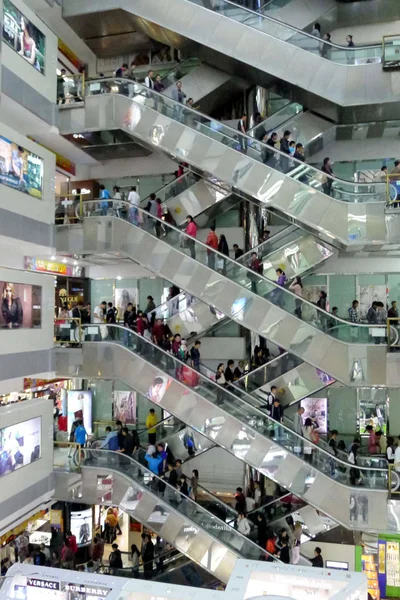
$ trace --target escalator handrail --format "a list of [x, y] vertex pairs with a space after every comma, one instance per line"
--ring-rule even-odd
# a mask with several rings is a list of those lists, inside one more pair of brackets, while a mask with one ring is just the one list
[[[341, 464], [348, 469], [354, 467], [351, 463], [343, 461], [311, 441], [300, 435], [282, 423], [279, 423], [261, 410], [253, 405], [251, 396], [245, 392], [241, 390], [241, 394], [247, 398], [245, 399], [237, 396], [231, 392], [229, 388], [222, 388], [224, 393], [229, 395], [249, 406], [254, 411], [259, 415], [260, 419], [264, 419], [275, 426], [279, 425], [280, 428], [287, 431], [291, 435], [298, 439], [300, 445], [305, 442], [309, 446], [327, 456], [330, 460]], [[139, 335], [135, 332], [122, 326], [115, 324], [107, 324], [106, 327], [123, 330], [129, 333], [135, 338], [140, 338], [141, 343], [149, 345], [167, 357], [172, 357], [169, 353], [149, 340]], [[217, 388], [221, 388], [218, 384], [202, 375], [174, 356], [173, 359], [183, 367], [189, 368], [199, 376], [207, 379], [208, 384]], [[386, 468], [370, 468], [362, 467], [357, 465], [356, 469], [388, 473]], [[98, 342], [83, 342], [84, 344], [91, 343], [105, 343], [121, 345], [111, 339]], [[192, 393], [202, 394], [198, 390], [194, 390], [179, 380], [180, 385], [186, 388]], [[96, 325], [100, 327], [102, 325], [94, 323], [81, 325], [83, 330]], [[265, 436], [246, 423], [246, 427], [255, 432], [255, 434]], [[135, 354], [131, 348], [123, 346], [129, 351]], [[167, 375], [177, 381], [173, 375]], [[242, 421], [239, 422], [243, 425]]]
[[[230, 512], [235, 512], [235, 509], [230, 505], [225, 502], [221, 499], [215, 494], [200, 484], [197, 484], [197, 489], [204, 492], [204, 496], [209, 496], [218, 504], [222, 504], [225, 509]], [[90, 449], [94, 451], [101, 449], [94, 446], [95, 442], [101, 441], [106, 438], [99, 437], [98, 438], [91, 440]], [[192, 429], [191, 427], [181, 422], [183, 426], [180, 431], [186, 428]], [[146, 452], [147, 449], [143, 445], [139, 447], [142, 451]], [[190, 481], [190, 477], [186, 475], [186, 479]], [[157, 442], [157, 444], [161, 442]], [[152, 427], [155, 428], [156, 426]]]
[[[246, 252], [236, 260], [240, 263], [250, 259], [252, 254], [255, 252], [259, 255], [261, 248], [268, 245], [275, 243], [281, 239], [286, 237], [297, 231], [299, 236], [305, 235], [306, 233], [297, 226], [292, 224], [288, 224], [288, 226], [276, 233], [271, 237], [267, 240], [265, 240], [255, 246], [251, 249]], [[289, 229], [291, 231], [286, 231]]]
[[[237, 139], [238, 136], [247, 140], [247, 144], [251, 147], [254, 142], [254, 138], [235, 129], [207, 115], [175, 101], [170, 97], [155, 91], [137, 82], [131, 82], [142, 90], [136, 96], [143, 95], [154, 95], [160, 99], [167, 98], [169, 102], [177, 106], [186, 112], [193, 114], [195, 118], [200, 118], [206, 121], [219, 123], [223, 129], [222, 133], [226, 130], [230, 131], [233, 139]], [[306, 173], [310, 171], [318, 174], [313, 176], [317, 183], [321, 183], [318, 178], [323, 174], [334, 183], [339, 182], [343, 185], [349, 185], [354, 183], [353, 187], [362, 188], [367, 188], [372, 187], [368, 184], [356, 183], [341, 179], [335, 176], [329, 175], [317, 168], [312, 166], [289, 155], [276, 148], [272, 148], [262, 142], [257, 141], [266, 151], [278, 154], [287, 160], [290, 160], [297, 166], [284, 174], [292, 179], [291, 175], [298, 168], [306, 169]], [[111, 77], [113, 78], [104, 78], [90, 81], [90, 83], [98, 83], [103, 84], [109, 81], [116, 82], [122, 85], [127, 85], [128, 80], [121, 78]], [[364, 194], [369, 196], [371, 192], [354, 192], [344, 190], [346, 194], [352, 195], [358, 198]], [[108, 92], [101, 95], [109, 95], [114, 96], [118, 95], [127, 98], [127, 96], [118, 92]], [[386, 184], [378, 182], [373, 184], [378, 188], [386, 189]], [[90, 86], [85, 86], [85, 97], [90, 96]], [[331, 198], [337, 202], [350, 203], [339, 199]], [[74, 105], [62, 105], [67, 109]], [[135, 95], [129, 100], [135, 101]], [[381, 201], [378, 200], [375, 202], [380, 205]], [[313, 187], [306, 183], [306, 187]], [[325, 193], [319, 189], [320, 193]], [[219, 134], [222, 131], [218, 130]]]
[[[333, 48], [345, 51], [369, 50], [373, 48], [382, 49], [382, 44], [372, 44], [364, 46], [350, 47], [344, 46], [313, 36], [313, 35], [286, 23], [275, 18], [253, 10], [249, 8], [239, 5], [231, 0], [219, 0], [249, 13], [250, 13], [249, 17], [256, 17], [268, 20], [274, 22], [277, 26], [286, 27], [294, 32], [309, 38], [315, 43], [325, 43]], [[215, 12], [213, 9], [203, 6], [207, 10]], [[246, 22], [239, 22], [246, 25]], [[348, 65], [351, 66], [358, 66], [356, 65]], [[286, 41], [285, 39], [280, 41]], [[286, 42], [290, 44], [290, 41]], [[192, 0], [187, 1], [192, 2]]]
[[[262, 548], [255, 543], [240, 532], [229, 525], [211, 513], [202, 506], [169, 484], [168, 479], [162, 479], [140, 463], [136, 462], [131, 456], [126, 456], [125, 459], [129, 460], [133, 465], [141, 471], [145, 470], [148, 476], [157, 480], [159, 484], [164, 484], [173, 492], [181, 497], [183, 501], [191, 503], [198, 510], [195, 512], [203, 512], [211, 516], [213, 521], [218, 522], [223, 526], [223, 528], [227, 527], [246, 542], [257, 549], [261, 555], [273, 557], [267, 550]], [[140, 486], [146, 488], [146, 491], [153, 496], [160, 502], [164, 502], [172, 511], [174, 509], [165, 498], [161, 498], [153, 492], [151, 488], [140, 482], [138, 482]], [[104, 453], [104, 455], [115, 457], [115, 451], [102, 449], [95, 449], [91, 453]], [[109, 469], [114, 470], [129, 479], [131, 479], [130, 475], [119, 469], [117, 464], [110, 464]], [[210, 536], [219, 541], [218, 537], [209, 531], [205, 530]], [[184, 515], [187, 519], [192, 521], [196, 526], [200, 527], [196, 522], [192, 520], [190, 516]], [[83, 463], [82, 467], [93, 467], [90, 463], [87, 466]], [[226, 545], [231, 551], [235, 552], [227, 543]], [[176, 509], [178, 513], [180, 511]], [[238, 554], [240, 553], [236, 550]]]
[[[167, 188], [170, 188], [177, 184], [181, 179], [186, 179], [191, 176], [195, 178], [195, 184], [196, 180], [198, 180], [203, 178], [190, 169], [186, 170], [179, 178], [174, 179], [163, 186], [154, 192], [157, 198], [160, 194], [162, 195]], [[150, 198], [150, 194], [141, 200], [139, 206], [146, 206]], [[170, 198], [161, 203], [167, 202]], [[189, 188], [184, 188], [187, 189]]]
[[[353, 327], [357, 329], [367, 329], [371, 327], [371, 324], [353, 323], [325, 311], [308, 300], [297, 295], [289, 289], [281, 286], [263, 275], [254, 271], [248, 267], [212, 248], [196, 238], [190, 236], [185, 232], [170, 224], [152, 215], [140, 207], [134, 207], [152, 221], [156, 221], [165, 227], [173, 230], [180, 236], [186, 239], [193, 241], [200, 246], [206, 251], [212, 252], [226, 262], [237, 264], [241, 269], [245, 269], [246, 273], [264, 280], [275, 289], [285, 293], [294, 299], [311, 308], [326, 319], [327, 318], [339, 323], [335, 328], [342, 326], [349, 327]], [[95, 203], [99, 203], [116, 204], [119, 208], [122, 204], [127, 209], [132, 208], [131, 204], [125, 201], [109, 199], [100, 198], [91, 200], [85, 200], [81, 203], [91, 205]], [[84, 217], [82, 219], [107, 218], [111, 218], [129, 222], [118, 216], [97, 215]], [[374, 324], [373, 328], [382, 328], [386, 333], [387, 324]], [[57, 225], [58, 229], [69, 228], [76, 226], [75, 224]], [[371, 343], [361, 343], [358, 345], [369, 346], [375, 346]], [[321, 330], [311, 323], [306, 323], [320, 332]], [[247, 287], [237, 284], [244, 289], [250, 291]], [[264, 298], [261, 295], [255, 294], [259, 298]], [[201, 263], [206, 268], [210, 268], [205, 264]], [[350, 345], [354, 345], [347, 342], [341, 342]], [[148, 235], [153, 235], [148, 230]], [[330, 335], [326, 331], [325, 335]], [[134, 228], [136, 226], [130, 223]], [[302, 324], [306, 322], [301, 320]], [[386, 337], [385, 333], [382, 337]]]

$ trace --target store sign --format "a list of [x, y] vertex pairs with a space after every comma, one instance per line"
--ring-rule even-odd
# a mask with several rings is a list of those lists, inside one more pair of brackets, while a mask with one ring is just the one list
[[85, 65], [80, 60], [74, 52], [66, 45], [64, 41], [59, 38], [58, 39], [58, 49], [69, 61], [72, 64], [79, 70], [83, 69]]
[[33, 257], [25, 256], [25, 269], [31, 271], [39, 272], [50, 273], [68, 276], [73, 276], [77, 277], [81, 276], [82, 268], [78, 266], [74, 266], [47, 260], [39, 259]]
[[110, 588], [106, 588], [95, 586], [97, 587], [93, 587], [84, 585], [76, 584], [72, 584], [66, 583], [64, 586], [65, 591], [69, 591], [82, 594], [87, 594], [91, 596], [102, 598], [106, 597], [111, 590]]
[[75, 163], [74, 163], [65, 157], [57, 153], [55, 153], [56, 159], [56, 167], [57, 167], [69, 173], [74, 176], [75, 176], [76, 172], [76, 167]]
[[40, 579], [27, 578], [27, 586], [47, 589], [50, 590], [60, 590], [60, 583], [57, 581], [51, 581]]

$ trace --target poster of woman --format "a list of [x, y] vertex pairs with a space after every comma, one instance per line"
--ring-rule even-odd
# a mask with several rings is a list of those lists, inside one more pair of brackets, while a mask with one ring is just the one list
[[113, 418], [115, 421], [118, 420], [125, 424], [132, 424], [136, 423], [136, 392], [132, 391], [113, 391]]

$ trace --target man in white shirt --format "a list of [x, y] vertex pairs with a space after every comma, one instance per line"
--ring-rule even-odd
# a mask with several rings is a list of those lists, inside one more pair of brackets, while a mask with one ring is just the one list
[[106, 308], [107, 305], [105, 301], [101, 301], [100, 305], [96, 306], [94, 310], [93, 321], [95, 323], [104, 323], [104, 312]]
[[145, 78], [145, 83], [146, 87], [150, 89], [154, 89], [154, 84], [153, 77], [154, 79], [154, 74], [153, 70], [149, 70], [147, 75]]
[[140, 204], [140, 197], [136, 190], [136, 186], [132, 186], [128, 196], [128, 202], [134, 206], [139, 206]]

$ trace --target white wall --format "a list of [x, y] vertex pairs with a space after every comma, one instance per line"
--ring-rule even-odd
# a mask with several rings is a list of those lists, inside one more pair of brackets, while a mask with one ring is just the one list
[[[20, 78], [42, 95], [52, 102], [56, 102], [56, 77], [58, 40], [56, 35], [37, 17], [33, 11], [20, 0], [11, 0], [17, 9], [41, 31], [46, 36], [45, 45], [45, 74], [43, 75], [32, 66], [20, 55], [4, 42], [2, 44], [2, 61], [3, 65], [12, 71]], [[3, 2], [0, 0], [0, 6]]]
[[[36, 198], [5, 185], [0, 184], [0, 208], [2, 208], [37, 220], [49, 224], [54, 223], [55, 197], [55, 155], [18, 132], [12, 129], [4, 123], [0, 122], [0, 135], [32, 152], [44, 160], [43, 187], [42, 199]], [[1, 48], [5, 48], [4, 42]]]
[[201, 337], [201, 349], [200, 347], [202, 363], [203, 362], [214, 360], [219, 362], [230, 359], [236, 360], [240, 360], [244, 359], [246, 354], [245, 343], [245, 337]]
[[390, 273], [396, 273], [400, 272], [400, 256], [373, 256], [374, 253], [362, 255], [350, 255], [342, 251], [338, 257], [333, 257], [322, 263], [314, 270], [314, 274], [353, 274]]
[[39, 329], [16, 329], [12, 330], [4, 329], [0, 329], [0, 355], [41, 350], [48, 349], [53, 347], [54, 326], [53, 327], [54, 307], [54, 276], [7, 269], [0, 267], [0, 281], [4, 281], [42, 286], [42, 327]]
[[157, 175], [173, 173], [177, 168], [177, 164], [164, 154], [155, 152], [147, 157], [140, 157], [132, 159], [122, 159], [105, 161], [87, 169], [88, 178], [93, 179], [99, 179], [116, 178], [129, 176], [132, 177], [136, 176]]
[[53, 404], [51, 400], [38, 400], [28, 401], [0, 408], [1, 428], [22, 422], [37, 417], [41, 417], [41, 448], [42, 446], [41, 458], [30, 465], [25, 466], [19, 470], [0, 478], [0, 502], [12, 496], [22, 493], [24, 489], [49, 475], [53, 470]]
[[314, 550], [317, 546], [321, 548], [322, 552], [322, 556], [324, 560], [324, 565], [326, 560], [341, 561], [349, 563], [349, 571], [355, 571], [355, 545], [338, 544], [321, 542], [316, 542], [312, 540], [301, 545], [301, 553], [308, 558], [314, 558]]
[[86, 276], [91, 279], [108, 279], [112, 280], [117, 278], [119, 276], [123, 278], [136, 279], [152, 277], [155, 277], [153, 273], [136, 264], [131, 261], [123, 262], [118, 265], [113, 264], [109, 265], [85, 267]]

